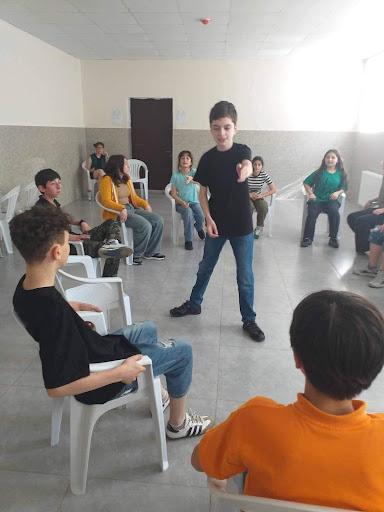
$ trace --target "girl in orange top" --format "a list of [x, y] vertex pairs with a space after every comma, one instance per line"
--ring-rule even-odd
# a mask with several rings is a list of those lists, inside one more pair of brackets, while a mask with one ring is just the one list
[[351, 293], [327, 290], [315, 293], [304, 299], [295, 309], [290, 330], [291, 341], [296, 367], [305, 374], [305, 389], [294, 404], [286, 405], [279, 404], [268, 398], [258, 397], [252, 399], [230, 415], [228, 419], [207, 433], [193, 452], [192, 463], [195, 468], [211, 477], [223, 480], [247, 470], [244, 494], [289, 501], [370, 512], [382, 512], [384, 508], [384, 414], [366, 414], [366, 403], [352, 398], [369, 387], [382, 368], [384, 360], [384, 318], [375, 306], [362, 297]]
[[116, 210], [120, 213], [117, 215], [106, 210], [103, 211], [103, 219], [116, 218], [121, 222], [125, 222], [126, 227], [133, 228], [134, 248], [134, 264], [138, 265], [142, 264], [142, 258], [155, 260], [157, 261], [164, 260], [165, 256], [160, 254], [163, 232], [163, 219], [158, 215], [152, 212], [151, 205], [137, 195], [129, 175], [129, 167], [127, 158], [122, 155], [112, 155], [107, 162], [105, 169], [106, 176], [103, 177], [100, 182], [100, 192], [101, 202], [105, 208]]

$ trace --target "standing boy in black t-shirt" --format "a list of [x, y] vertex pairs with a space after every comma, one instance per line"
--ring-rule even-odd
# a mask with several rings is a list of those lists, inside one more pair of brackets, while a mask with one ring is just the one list
[[[151, 321], [125, 327], [111, 335], [101, 336], [84, 322], [75, 311], [85, 310], [101, 311], [96, 306], [80, 303], [68, 303], [53, 286], [57, 270], [65, 266], [69, 254], [68, 237], [68, 225], [69, 217], [60, 210], [36, 206], [15, 217], [9, 222], [12, 240], [26, 262], [26, 274], [19, 282], [13, 298], [14, 309], [30, 334], [39, 344], [39, 353], [42, 365], [44, 383], [49, 396], [54, 397], [74, 395], [77, 400], [86, 404], [105, 403], [137, 388], [133, 382], [145, 368], [140, 364], [141, 352], [151, 358], [154, 375], [164, 374], [167, 381], [168, 395], [164, 389], [163, 400], [169, 396], [170, 406], [170, 416], [166, 431], [168, 437], [174, 439], [199, 435], [213, 426], [213, 418], [198, 415], [192, 411], [185, 413], [186, 397], [192, 378], [192, 348], [185, 340], [173, 339], [163, 342], [158, 341], [156, 327]], [[118, 368], [90, 374], [88, 364], [125, 359]]]
[[[208, 236], [205, 241], [204, 254], [199, 266], [196, 283], [191, 293], [190, 299], [180, 306], [169, 310], [172, 317], [200, 314], [204, 294], [224, 244], [229, 239], [236, 261], [240, 309], [244, 328], [253, 340], [260, 342], [265, 339], [264, 334], [255, 322], [256, 314], [253, 309], [254, 293], [254, 279], [252, 267], [253, 255], [253, 228], [249, 200], [249, 192], [247, 178], [252, 174], [251, 151], [246, 145], [234, 143], [233, 138], [237, 131], [237, 113], [233, 104], [223, 100], [214, 106], [210, 113], [210, 130], [217, 145], [202, 156], [194, 180], [200, 183], [199, 200], [205, 215]], [[208, 187], [211, 195], [208, 204], [207, 191]]]

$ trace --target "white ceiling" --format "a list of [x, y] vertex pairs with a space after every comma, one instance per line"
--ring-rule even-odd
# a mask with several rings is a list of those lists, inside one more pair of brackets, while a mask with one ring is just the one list
[[[381, 27], [384, 11], [384, 0], [0, 0], [0, 18], [73, 56], [83, 59], [226, 59], [260, 60], [273, 59], [308, 51], [340, 51], [363, 59], [384, 50], [384, 32]], [[199, 20], [204, 17], [213, 19], [209, 25], [204, 26]]]

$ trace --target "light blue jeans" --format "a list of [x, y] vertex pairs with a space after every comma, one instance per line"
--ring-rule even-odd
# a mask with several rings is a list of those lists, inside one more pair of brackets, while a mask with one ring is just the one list
[[131, 204], [127, 204], [126, 207], [128, 216], [125, 222], [126, 227], [133, 228], [134, 250], [134, 258], [140, 258], [142, 255], [149, 256], [160, 253], [163, 234], [164, 221], [160, 216], [155, 213], [140, 209], [135, 209]]
[[193, 306], [197, 306], [201, 305], [205, 291], [222, 249], [227, 240], [229, 240], [236, 260], [239, 301], [243, 323], [254, 321], [256, 314], [253, 309], [254, 295], [254, 278], [252, 266], [254, 240], [252, 232], [250, 234], [242, 236], [220, 236], [216, 238], [206, 237], [203, 258], [199, 265], [196, 283], [192, 290], [190, 298], [190, 302]]
[[[192, 382], [193, 354], [191, 345], [187, 342], [181, 339], [172, 339], [162, 342], [158, 340], [157, 329], [154, 323], [150, 321], [146, 321], [140, 323], [127, 326], [113, 333], [116, 335], [123, 335], [131, 344], [136, 346], [142, 354], [151, 358], [154, 376], [165, 375], [167, 383], [167, 388], [169, 395], [175, 398], [180, 398], [186, 395]], [[127, 385], [114, 397], [117, 398], [137, 389], [137, 381]]]
[[204, 214], [199, 203], [189, 203], [189, 207], [185, 208], [181, 204], [176, 203], [176, 211], [181, 214], [184, 225], [184, 232], [185, 242], [192, 242], [193, 236], [193, 227], [195, 227], [197, 231], [201, 231], [203, 228], [205, 219]]

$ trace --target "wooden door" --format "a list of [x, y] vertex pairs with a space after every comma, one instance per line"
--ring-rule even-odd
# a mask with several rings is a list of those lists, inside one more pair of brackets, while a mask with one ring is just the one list
[[172, 146], [173, 126], [172, 99], [139, 99], [131, 98], [130, 102], [131, 106], [131, 125], [132, 147], [132, 158], [141, 160], [147, 164], [148, 169], [149, 189], [156, 190], [163, 190], [170, 181], [172, 173]]

